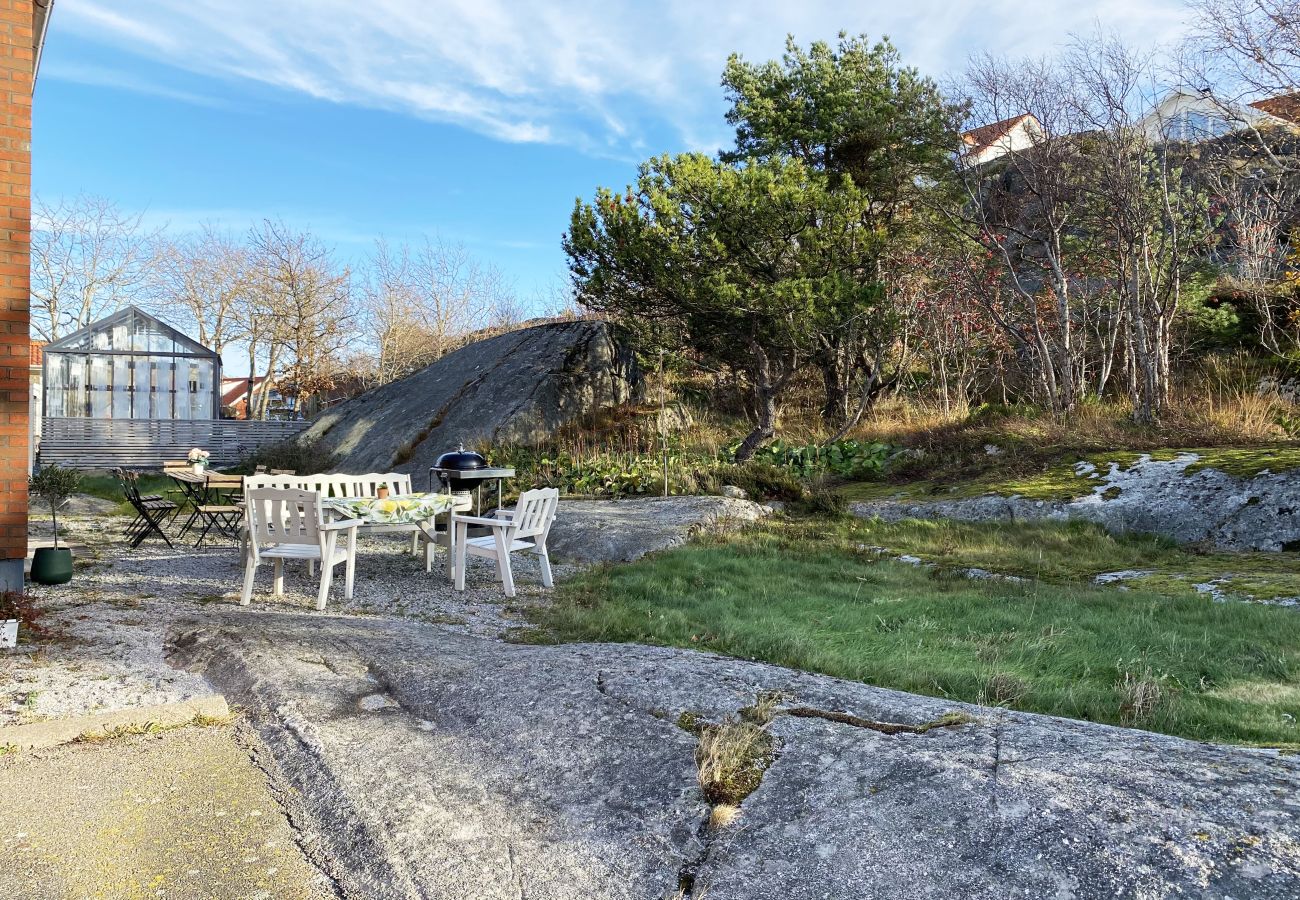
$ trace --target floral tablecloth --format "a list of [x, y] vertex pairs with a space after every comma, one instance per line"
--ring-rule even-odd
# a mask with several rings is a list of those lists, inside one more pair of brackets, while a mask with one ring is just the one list
[[411, 524], [427, 522], [438, 515], [448, 512], [453, 506], [454, 498], [444, 493], [414, 493], [402, 495], [394, 495], [384, 499], [372, 498], [326, 498], [321, 501], [325, 509], [330, 510], [346, 518], [362, 520], [366, 524]]

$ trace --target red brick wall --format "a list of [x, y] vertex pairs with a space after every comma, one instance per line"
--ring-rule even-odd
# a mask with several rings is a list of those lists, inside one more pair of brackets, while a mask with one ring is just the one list
[[33, 68], [33, 12], [31, 0], [0, 0], [0, 559], [24, 558], [27, 546], [27, 501], [29, 354], [30, 192], [31, 178], [31, 107]]

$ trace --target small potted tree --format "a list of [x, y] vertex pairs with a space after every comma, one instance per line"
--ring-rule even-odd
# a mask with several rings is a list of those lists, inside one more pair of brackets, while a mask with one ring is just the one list
[[71, 580], [73, 570], [71, 549], [59, 546], [57, 512], [80, 487], [82, 477], [79, 472], [52, 464], [43, 467], [30, 478], [29, 493], [40, 498], [50, 509], [54, 533], [54, 548], [41, 547], [36, 550], [33, 557], [30, 579], [41, 584], [63, 584]]

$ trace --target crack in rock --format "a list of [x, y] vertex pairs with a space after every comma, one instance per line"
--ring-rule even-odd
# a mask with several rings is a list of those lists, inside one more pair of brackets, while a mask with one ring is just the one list
[[955, 728], [976, 722], [975, 718], [963, 713], [949, 713], [931, 721], [918, 725], [870, 720], [846, 713], [805, 707], [790, 707], [780, 712], [798, 718], [814, 718], [862, 729], [873, 730], [887, 735], [908, 734], [924, 734], [939, 728]]

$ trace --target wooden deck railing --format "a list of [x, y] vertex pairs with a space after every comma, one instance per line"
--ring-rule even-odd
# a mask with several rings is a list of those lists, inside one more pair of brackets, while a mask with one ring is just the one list
[[287, 440], [308, 427], [310, 422], [226, 420], [160, 420], [61, 418], [44, 418], [39, 457], [43, 464], [54, 463], [80, 469], [94, 469], [120, 466], [130, 468], [158, 468], [166, 460], [185, 459], [190, 449], [196, 447], [209, 451], [213, 466], [231, 465], [255, 449]]

